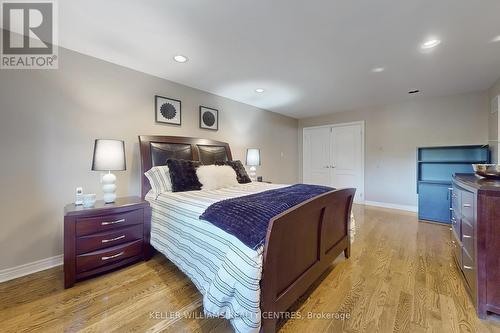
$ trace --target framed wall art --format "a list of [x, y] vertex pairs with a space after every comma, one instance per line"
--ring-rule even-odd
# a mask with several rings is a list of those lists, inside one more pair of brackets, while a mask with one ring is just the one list
[[179, 100], [164, 97], [160, 96], [155, 96], [155, 119], [157, 123], [162, 123], [174, 125], [181, 125], [182, 114], [181, 107], [181, 101]]
[[199, 111], [199, 124], [200, 128], [205, 129], [207, 129], [217, 131], [218, 129], [219, 111], [216, 109], [211, 108], [203, 106], [200, 106]]

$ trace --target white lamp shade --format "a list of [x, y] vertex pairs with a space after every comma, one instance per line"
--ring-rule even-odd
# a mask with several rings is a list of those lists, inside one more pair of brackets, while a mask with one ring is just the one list
[[249, 166], [259, 166], [261, 165], [260, 154], [260, 149], [254, 148], [251, 148], [247, 149], [246, 161], [246, 165]]
[[124, 141], [118, 140], [112, 140], [97, 139], [95, 142], [93, 159], [92, 170], [97, 171], [121, 171], [126, 170], [125, 147]]

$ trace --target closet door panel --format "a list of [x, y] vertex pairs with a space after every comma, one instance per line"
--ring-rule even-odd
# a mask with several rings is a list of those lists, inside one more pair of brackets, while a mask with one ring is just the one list
[[332, 176], [332, 186], [336, 188], [341, 188], [352, 187], [357, 189], [355, 200], [359, 202], [363, 200], [363, 184], [362, 179], [363, 175], [362, 158], [362, 144], [361, 125], [357, 125], [336, 126], [332, 128], [331, 136]]
[[303, 183], [312, 184], [331, 186], [331, 170], [330, 153], [331, 147], [330, 132], [330, 128], [313, 128], [304, 130], [303, 155]]

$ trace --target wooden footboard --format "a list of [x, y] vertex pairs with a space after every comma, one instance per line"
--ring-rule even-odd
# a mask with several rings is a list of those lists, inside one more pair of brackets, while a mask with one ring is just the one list
[[343, 189], [329, 192], [309, 200], [277, 216], [271, 220], [267, 233], [261, 284], [262, 332], [275, 332], [279, 313], [284, 312], [302, 296], [330, 265], [343, 250], [347, 259], [350, 255], [349, 222], [355, 189]]

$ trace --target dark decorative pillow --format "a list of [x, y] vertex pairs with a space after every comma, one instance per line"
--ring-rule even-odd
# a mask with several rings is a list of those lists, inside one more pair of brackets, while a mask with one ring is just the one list
[[198, 167], [202, 164], [198, 161], [194, 161], [175, 159], [167, 159], [167, 165], [169, 170], [172, 186], [172, 192], [179, 192], [197, 190], [201, 190], [202, 185], [199, 181], [196, 172], [197, 167]]
[[237, 177], [238, 183], [243, 184], [252, 182], [248, 175], [241, 161], [240, 160], [236, 160], [234, 161], [216, 161], [215, 164], [220, 166], [223, 165], [227, 165], [232, 167], [236, 173]]

